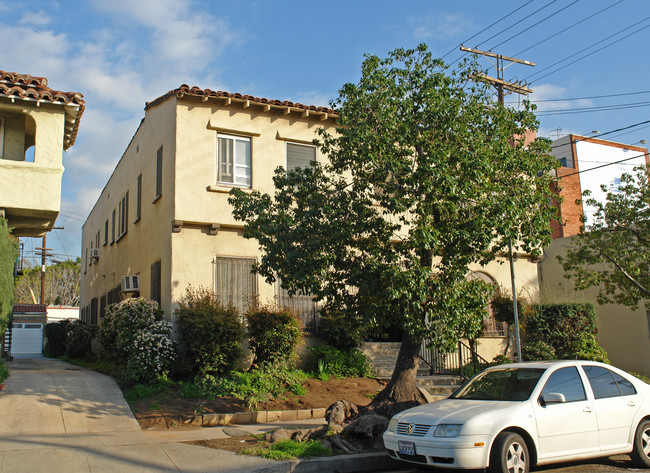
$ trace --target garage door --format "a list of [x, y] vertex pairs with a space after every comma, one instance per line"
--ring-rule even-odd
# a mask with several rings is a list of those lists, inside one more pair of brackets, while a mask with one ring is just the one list
[[12, 330], [11, 353], [13, 356], [20, 355], [41, 355], [43, 343], [43, 323], [12, 323]]

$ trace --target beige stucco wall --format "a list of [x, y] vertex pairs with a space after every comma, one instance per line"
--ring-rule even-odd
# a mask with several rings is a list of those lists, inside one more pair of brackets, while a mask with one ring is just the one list
[[590, 302], [594, 304], [596, 313], [598, 317], [599, 342], [607, 352], [611, 363], [622, 369], [650, 376], [650, 337], [649, 322], [645, 306], [642, 302], [639, 309], [633, 311], [623, 306], [610, 304], [600, 305], [596, 302], [596, 289], [591, 289], [584, 291], [575, 291], [572, 281], [564, 278], [564, 272], [557, 259], [557, 255], [566, 255], [566, 251], [573, 237], [568, 237], [555, 240], [545, 251], [545, 256], [539, 266], [541, 298], [543, 302]]
[[[87, 307], [93, 297], [99, 298], [118, 285], [124, 275], [140, 275], [141, 296], [150, 297], [151, 265], [157, 261], [161, 260], [161, 279], [162, 309], [168, 312], [170, 308], [170, 257], [171, 225], [174, 194], [173, 190], [175, 135], [175, 122], [174, 101], [168, 101], [149, 111], [123, 155], [82, 228], [82, 266], [80, 307]], [[128, 190], [129, 196], [127, 233], [111, 245], [112, 210], [118, 214], [118, 204]], [[155, 201], [156, 153], [163, 146], [163, 173], [162, 196]], [[137, 179], [142, 174], [142, 195], [141, 218], [136, 221]], [[91, 262], [89, 251], [91, 247], [95, 247], [95, 235], [100, 232], [100, 256], [98, 260]], [[104, 245], [106, 219], [109, 223], [108, 243]]]
[[[63, 107], [45, 104], [37, 107], [29, 103], [21, 103], [14, 106], [4, 104], [0, 106], [0, 116], [5, 118], [3, 156], [0, 160], [0, 208], [5, 209], [11, 226], [17, 227], [16, 235], [33, 236], [22, 232], [21, 226], [34, 226], [37, 233], [53, 225], [60, 208], [61, 180], [64, 169], [62, 163], [65, 113]], [[25, 126], [29, 129], [36, 127], [35, 140], [34, 162], [25, 162]]]

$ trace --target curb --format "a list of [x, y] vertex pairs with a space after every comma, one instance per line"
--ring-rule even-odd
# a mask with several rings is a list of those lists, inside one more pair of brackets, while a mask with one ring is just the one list
[[394, 467], [404, 467], [404, 463], [391, 458], [386, 452], [362, 453], [361, 454], [341, 455], [330, 457], [322, 457], [306, 460], [297, 460], [287, 461], [264, 467], [251, 470], [245, 470], [251, 473], [342, 473], [365, 472], [383, 470]]
[[326, 410], [325, 408], [316, 408], [314, 409], [306, 409], [275, 411], [260, 411], [229, 413], [213, 414], [207, 414], [196, 416], [185, 421], [185, 423], [203, 427], [210, 427], [235, 424], [241, 425], [248, 424], [263, 424], [282, 421], [295, 421], [324, 418]]

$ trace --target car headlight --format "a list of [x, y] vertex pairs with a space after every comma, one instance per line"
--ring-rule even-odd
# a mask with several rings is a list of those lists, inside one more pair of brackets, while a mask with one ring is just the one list
[[459, 434], [463, 424], [441, 424], [437, 426], [437, 427], [433, 435], [435, 437], [457, 437]]
[[397, 418], [392, 418], [389, 423], [388, 426], [387, 431], [394, 433], [396, 430], [398, 422]]

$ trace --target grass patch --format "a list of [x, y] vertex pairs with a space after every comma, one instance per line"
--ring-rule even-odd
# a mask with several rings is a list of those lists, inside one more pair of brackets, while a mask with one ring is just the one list
[[4, 381], [10, 374], [8, 369], [5, 364], [1, 361], [0, 362], [0, 382], [4, 382]]
[[[124, 392], [124, 397], [128, 403], [132, 403], [143, 400], [158, 394], [174, 385], [174, 382], [170, 380], [167, 376], [160, 376], [156, 382], [145, 384], [137, 384]], [[159, 399], [164, 399], [169, 398], [169, 395], [162, 395]]]
[[323, 446], [321, 442], [316, 440], [311, 440], [304, 442], [299, 442], [292, 440], [282, 440], [273, 444], [261, 447], [240, 450], [242, 454], [259, 456], [266, 459], [279, 460], [306, 459], [319, 456], [329, 456], [333, 453], [330, 450]]
[[121, 370], [112, 362], [108, 360], [100, 358], [94, 354], [83, 358], [74, 358], [64, 355], [59, 358], [68, 363], [88, 369], [116, 378]]

